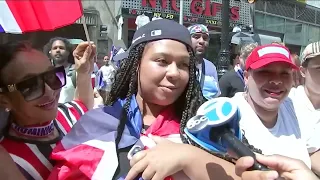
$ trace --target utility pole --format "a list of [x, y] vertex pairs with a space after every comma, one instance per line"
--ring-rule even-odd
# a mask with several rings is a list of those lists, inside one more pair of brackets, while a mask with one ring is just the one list
[[221, 48], [219, 54], [219, 58], [217, 66], [217, 71], [219, 78], [226, 72], [228, 71], [230, 55], [229, 40], [229, 30], [230, 24], [229, 20], [230, 20], [229, 8], [230, 0], [222, 0], [222, 14], [221, 12], [222, 20], [221, 39]]
[[183, 24], [183, 9], [184, 5], [183, 4], [183, 0], [180, 0], [180, 5], [179, 18], [179, 22], [182, 26]]

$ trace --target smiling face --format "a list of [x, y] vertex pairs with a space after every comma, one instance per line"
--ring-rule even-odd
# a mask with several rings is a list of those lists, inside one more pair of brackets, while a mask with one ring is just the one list
[[[45, 85], [44, 95], [40, 97], [33, 100], [27, 101], [23, 95], [19, 91], [15, 91], [10, 93], [0, 94], [0, 104], [2, 107], [9, 108], [11, 113], [13, 117], [17, 122], [19, 124], [24, 126], [29, 125], [41, 124], [54, 119], [57, 115], [57, 111], [58, 101], [60, 93], [60, 89], [56, 90], [52, 90], [48, 85]], [[1, 72], [1, 81], [5, 84], [13, 84], [17, 83], [22, 82], [27, 79], [38, 75], [49, 70], [54, 69], [47, 57], [42, 53], [36, 50], [32, 49], [26, 49], [28, 50], [21, 51], [16, 54], [15, 58], [10, 61], [7, 65]], [[42, 88], [40, 87], [31, 87], [34, 88]]]
[[143, 53], [139, 70], [138, 90], [138, 94], [144, 99], [144, 101], [158, 105], [165, 106], [169, 105], [175, 102], [184, 91], [188, 83], [189, 79], [189, 66], [190, 56], [188, 51], [185, 45], [177, 41], [171, 40], [161, 40], [149, 43], [148, 43], [145, 48]]
[[302, 76], [305, 78], [305, 85], [308, 89], [308, 90], [313, 92], [317, 94], [320, 94], [320, 56], [317, 56], [313, 58], [306, 60], [309, 62], [304, 63], [302, 67], [300, 68]]
[[266, 110], [275, 110], [279, 107], [281, 103], [287, 96], [292, 86], [292, 68], [289, 64], [285, 63], [275, 62], [254, 70], [251, 69], [247, 72], [245, 72], [246, 82], [248, 88], [248, 92], [254, 102], [261, 107]]

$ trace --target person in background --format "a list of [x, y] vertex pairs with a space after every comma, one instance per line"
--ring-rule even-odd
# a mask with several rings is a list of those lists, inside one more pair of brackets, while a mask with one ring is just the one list
[[236, 166], [235, 170], [236, 174], [242, 178], [242, 180], [276, 180], [280, 179], [291, 180], [319, 180], [311, 170], [300, 160], [289, 158], [284, 156], [276, 155], [267, 156], [257, 155], [256, 157], [258, 162], [266, 166], [272, 170], [268, 171], [246, 171], [253, 165], [254, 161], [252, 157], [245, 157], [241, 158], [236, 162]]
[[276, 41], [275, 41], [270, 44], [278, 45], [285, 46], [285, 43]]
[[220, 95], [220, 91], [218, 83], [218, 77], [216, 68], [214, 64], [210, 61], [204, 58], [205, 56], [206, 51], [209, 45], [209, 33], [208, 29], [205, 25], [201, 24], [194, 24], [196, 25], [189, 26], [188, 29], [191, 35], [192, 45], [195, 52], [197, 61], [196, 62], [197, 67], [198, 71], [198, 75], [201, 88], [203, 95], [207, 100], [217, 97]]
[[[293, 87], [297, 87], [304, 84], [304, 79], [301, 74], [300, 70], [295, 70], [293, 73]], [[293, 63], [297, 66], [300, 67], [301, 65], [299, 57], [297, 54], [293, 54], [291, 55]]]
[[111, 90], [112, 84], [114, 81], [116, 69], [110, 60], [108, 56], [105, 56], [104, 59], [104, 64], [99, 70], [97, 74], [98, 84], [98, 88], [99, 93], [103, 99], [105, 101], [108, 95]]
[[[293, 87], [298, 87], [298, 86], [303, 84], [304, 82], [304, 81], [301, 75], [300, 70], [294, 70], [292, 76], [293, 74]], [[292, 53], [291, 56], [292, 61], [296, 66], [300, 67], [301, 64], [300, 63], [299, 56], [296, 54]], [[275, 41], [276, 42], [272, 42], [272, 44], [281, 45], [286, 47], [284, 43], [283, 42], [279, 42]]]
[[298, 118], [302, 137], [305, 141], [310, 155], [312, 164], [311, 167], [314, 172], [320, 177], [320, 139], [319, 141], [320, 133], [320, 42], [315, 42], [306, 46], [301, 56], [301, 64], [300, 68], [301, 74], [304, 79], [304, 85], [301, 85], [296, 88], [292, 88], [290, 92], [289, 96], [292, 100], [297, 118]]
[[51, 39], [50, 39], [48, 43], [45, 45], [44, 49], [44, 53], [48, 55], [48, 56], [51, 60], [54, 66], [58, 67], [59, 66], [63, 66], [65, 70], [67, 77], [66, 86], [62, 87], [59, 100], [59, 103], [63, 103], [72, 101], [74, 99], [75, 93], [76, 84], [75, 79], [76, 74], [74, 61], [71, 52], [72, 54], [72, 46], [69, 41], [68, 39], [60, 37], [56, 37]]
[[245, 62], [252, 50], [258, 46], [256, 43], [252, 43], [242, 47], [239, 54], [234, 54], [232, 58], [234, 60], [230, 62], [232, 62], [233, 68], [222, 76], [219, 81], [219, 85], [221, 92], [221, 97], [227, 97], [231, 98], [232, 97], [238, 92], [244, 92], [245, 83], [244, 80], [244, 76]]
[[30, 44], [23, 42], [10, 42], [0, 46], [0, 107], [4, 109], [9, 114], [8, 119], [8, 124], [3, 132], [4, 138], [1, 139], [0, 143], [8, 152], [26, 179], [47, 179], [53, 166], [53, 162], [49, 158], [53, 148], [70, 130], [80, 117], [89, 109], [93, 109], [93, 92], [90, 75], [93, 70], [93, 58], [95, 55], [95, 46], [86, 42], [79, 44], [74, 52], [75, 64], [75, 69], [77, 73], [77, 79], [78, 84], [75, 95], [74, 100], [63, 104], [58, 103], [61, 89], [66, 83], [66, 75], [64, 66], [55, 67], [51, 64], [45, 54], [33, 48]]

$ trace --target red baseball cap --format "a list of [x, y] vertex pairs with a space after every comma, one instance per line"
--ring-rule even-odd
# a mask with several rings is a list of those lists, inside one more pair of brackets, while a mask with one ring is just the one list
[[281, 62], [289, 64], [293, 69], [299, 69], [292, 61], [289, 49], [281, 45], [271, 44], [267, 45], [259, 46], [258, 47], [254, 49], [248, 57], [245, 64], [245, 70], [252, 69], [257, 69], [275, 62]]

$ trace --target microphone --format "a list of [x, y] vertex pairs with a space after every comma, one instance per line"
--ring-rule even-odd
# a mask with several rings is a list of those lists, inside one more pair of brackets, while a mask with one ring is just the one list
[[185, 134], [192, 140], [200, 146], [209, 151], [217, 153], [222, 155], [229, 154], [235, 156], [238, 158], [246, 156], [251, 156], [254, 160], [254, 165], [248, 170], [262, 170], [264, 171], [269, 170], [267, 167], [257, 162], [255, 155], [249, 148], [242, 143], [242, 133], [239, 124], [239, 122], [241, 115], [237, 105], [231, 98], [221, 97], [217, 97], [219, 98], [212, 99], [206, 102], [200, 106], [197, 112], [197, 115], [189, 119], [184, 130]]

